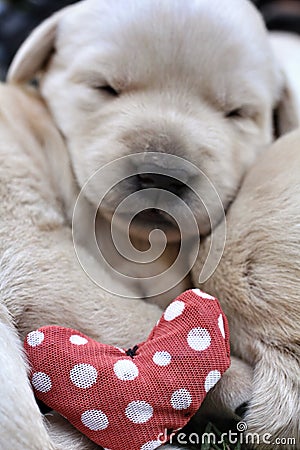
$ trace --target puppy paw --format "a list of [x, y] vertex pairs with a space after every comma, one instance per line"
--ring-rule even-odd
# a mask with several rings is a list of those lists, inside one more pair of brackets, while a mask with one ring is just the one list
[[253, 388], [253, 394], [246, 412], [244, 416], [244, 421], [247, 426], [247, 430], [245, 436], [250, 444], [250, 448], [262, 450], [269, 450], [270, 448], [278, 450], [282, 449], [289, 450], [300, 448], [300, 402], [299, 393], [300, 389], [299, 370], [299, 365], [296, 360], [282, 353], [273, 350], [264, 352], [264, 356], [257, 364], [254, 369]]

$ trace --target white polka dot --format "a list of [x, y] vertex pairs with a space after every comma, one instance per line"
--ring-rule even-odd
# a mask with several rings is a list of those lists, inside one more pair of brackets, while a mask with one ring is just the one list
[[221, 313], [218, 319], [218, 325], [221, 333], [224, 339], [225, 339], [225, 334], [224, 323], [223, 318]]
[[35, 389], [39, 391], [45, 393], [50, 391], [52, 387], [52, 385], [51, 378], [46, 374], [42, 372], [35, 372], [32, 377], [32, 383]]
[[155, 353], [153, 357], [153, 361], [156, 365], [161, 366], [168, 366], [170, 363], [172, 358], [170, 354], [168, 352], [164, 351], [159, 351]]
[[211, 296], [211, 295], [204, 292], [199, 289], [195, 288], [197, 289], [192, 289], [192, 290], [194, 293], [202, 298], [211, 300], [215, 300], [215, 297]]
[[138, 368], [132, 361], [128, 360], [120, 360], [115, 363], [113, 368], [114, 372], [118, 379], [119, 379], [123, 381], [129, 381], [133, 380], [138, 376], [139, 372]]
[[188, 334], [187, 340], [188, 344], [193, 350], [200, 351], [206, 350], [210, 345], [211, 341], [211, 338], [208, 331], [204, 328], [193, 328]]
[[163, 444], [162, 443], [161, 441], [150, 441], [146, 443], [139, 449], [142, 450], [154, 450]]
[[171, 397], [171, 404], [174, 409], [179, 410], [188, 409], [192, 402], [192, 397], [190, 393], [187, 389], [180, 389], [175, 391], [174, 391]]
[[86, 364], [77, 364], [71, 369], [70, 374], [70, 378], [71, 380], [77, 387], [85, 389], [90, 387], [96, 382], [98, 374], [96, 369], [92, 365]]
[[45, 337], [43, 332], [36, 330], [38, 331], [33, 331], [28, 334], [27, 338], [27, 342], [31, 347], [35, 347], [39, 345], [44, 341], [44, 337]]
[[69, 339], [72, 344], [80, 346], [80, 345], [84, 345], [88, 343], [88, 340], [85, 338], [78, 335], [71, 335]]
[[132, 422], [138, 424], [144, 423], [151, 419], [153, 415], [153, 410], [152, 406], [148, 403], [144, 401], [134, 401], [130, 403], [129, 403], [127, 407], [126, 408], [125, 413], [128, 419]]
[[211, 388], [215, 386], [215, 384], [219, 381], [221, 377], [221, 373], [217, 370], [212, 370], [214, 371], [209, 372], [205, 380], [205, 385], [204, 385], [206, 393], [207, 392], [211, 389]]
[[86, 410], [81, 416], [81, 421], [85, 426], [91, 430], [96, 431], [103, 430], [107, 428], [109, 424], [109, 421], [105, 413], [100, 410]]
[[167, 321], [171, 321], [181, 315], [184, 310], [185, 306], [185, 304], [183, 301], [175, 300], [177, 301], [173, 301], [167, 308], [164, 313], [164, 319]]

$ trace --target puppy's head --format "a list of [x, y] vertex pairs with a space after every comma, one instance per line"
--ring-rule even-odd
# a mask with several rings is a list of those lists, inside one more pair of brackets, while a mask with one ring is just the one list
[[[261, 18], [252, 5], [244, 0], [232, 0], [224, 2], [217, 0], [126, 0], [86, 0], [59, 12], [39, 27], [24, 44], [11, 67], [8, 79], [14, 82], [21, 82], [31, 79], [40, 71], [40, 89], [67, 144], [76, 179], [80, 189], [96, 171], [112, 161], [125, 156], [140, 154], [138, 158], [120, 160], [117, 169], [120, 182], [113, 186], [101, 206], [104, 213], [110, 215], [123, 198], [137, 191], [141, 191], [133, 206], [137, 212], [143, 209], [143, 189], [148, 188], [161, 189], [175, 195], [155, 200], [151, 209], [157, 220], [157, 210], [165, 210], [167, 201], [170, 216], [179, 217], [182, 199], [192, 210], [202, 235], [210, 231], [210, 224], [221, 219], [220, 207], [215, 201], [206, 176], [216, 189], [225, 210], [235, 195], [242, 177], [260, 149], [272, 140], [272, 112], [279, 99], [283, 81], [273, 58]], [[92, 177], [85, 189], [85, 194], [91, 203], [98, 206], [102, 182], [111, 176], [109, 166], [99, 177]], [[192, 163], [186, 165], [181, 158]]]

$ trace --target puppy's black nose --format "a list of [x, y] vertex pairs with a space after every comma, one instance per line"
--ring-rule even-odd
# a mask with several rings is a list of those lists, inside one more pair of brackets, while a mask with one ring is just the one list
[[180, 180], [174, 177], [150, 172], [142, 173], [137, 175], [138, 179], [139, 189], [143, 189], [152, 188], [160, 189], [171, 192], [179, 196], [187, 189], [187, 185]]

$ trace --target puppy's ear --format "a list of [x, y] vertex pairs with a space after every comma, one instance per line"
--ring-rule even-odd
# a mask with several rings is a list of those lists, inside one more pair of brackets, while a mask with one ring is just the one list
[[300, 78], [300, 39], [298, 36], [287, 33], [271, 32], [269, 34], [269, 38], [274, 55], [281, 72], [281, 78], [280, 97], [274, 112], [275, 126], [275, 136], [278, 137], [300, 126], [300, 86], [299, 82]]
[[[274, 111], [274, 133], [276, 138], [300, 126], [300, 98], [297, 100], [297, 90], [293, 89], [288, 79], [285, 79], [280, 98]], [[300, 84], [298, 90], [300, 92]]]
[[46, 20], [34, 30], [24, 42], [16, 54], [9, 69], [7, 77], [8, 82], [15, 83], [24, 83], [33, 79], [37, 73], [47, 61], [54, 48], [55, 38], [59, 21], [64, 14], [67, 8], [64, 9], [56, 13]]

